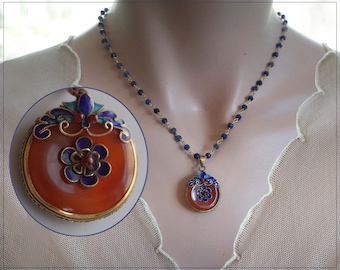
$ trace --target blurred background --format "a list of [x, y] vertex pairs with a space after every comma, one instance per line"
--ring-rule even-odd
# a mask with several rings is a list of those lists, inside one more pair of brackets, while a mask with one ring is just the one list
[[[0, 16], [4, 18], [0, 23], [0, 30], [3, 37], [0, 44], [0, 62], [7, 60], [49, 47], [66, 40], [72, 35], [77, 35], [83, 32], [97, 23], [97, 18], [101, 9], [112, 6], [111, 2], [89, 2], [73, 1], [69, 3], [53, 1], [36, 1], [34, 2], [5, 0], [0, 10]], [[296, 2], [274, 1], [274, 9], [281, 12], [286, 15], [289, 27], [292, 27], [309, 37], [319, 42], [327, 43], [329, 47], [336, 49], [337, 41], [337, 29], [336, 24], [337, 4], [335, 1], [331, 2], [324, 2], [302, 1]]]

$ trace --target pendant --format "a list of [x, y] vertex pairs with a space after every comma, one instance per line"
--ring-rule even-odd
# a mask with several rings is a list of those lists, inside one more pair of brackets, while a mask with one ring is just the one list
[[74, 96], [75, 100], [64, 102], [56, 108], [51, 109], [37, 119], [34, 125], [30, 128], [23, 146], [21, 160], [22, 179], [26, 190], [30, 198], [40, 207], [56, 216], [65, 220], [76, 221], [92, 221], [106, 217], [119, 209], [128, 199], [135, 185], [137, 173], [137, 159], [136, 148], [129, 129], [126, 125], [124, 120], [120, 119], [113, 111], [104, 109], [104, 105], [94, 102], [86, 90], [82, 88], [69, 88], [68, 91]]
[[186, 197], [187, 201], [191, 208], [197, 211], [202, 212], [208, 212], [214, 210], [218, 203], [220, 194], [218, 181], [208, 174], [204, 170], [196, 175], [188, 182], [186, 190]]

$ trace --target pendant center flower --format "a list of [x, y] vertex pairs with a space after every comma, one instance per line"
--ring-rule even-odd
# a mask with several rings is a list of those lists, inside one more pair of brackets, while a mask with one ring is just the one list
[[108, 150], [104, 145], [100, 144], [94, 145], [91, 139], [87, 137], [79, 137], [75, 143], [75, 147], [67, 147], [62, 150], [60, 157], [61, 161], [65, 164], [64, 171], [64, 175], [69, 181], [74, 183], [80, 181], [84, 186], [89, 187], [95, 186], [98, 182], [100, 177], [104, 177], [109, 175], [111, 171], [111, 166], [105, 159], [109, 154]]
[[94, 160], [89, 156], [85, 155], [87, 156], [83, 156], [81, 159], [81, 164], [85, 167], [89, 167], [93, 164]]
[[200, 187], [197, 191], [197, 196], [199, 201], [207, 202], [208, 201], [212, 198], [212, 193], [211, 195], [212, 190], [210, 188], [203, 185], [203, 186]]

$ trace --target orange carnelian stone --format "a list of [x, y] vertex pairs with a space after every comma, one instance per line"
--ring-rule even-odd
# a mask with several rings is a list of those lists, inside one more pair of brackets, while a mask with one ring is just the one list
[[[29, 142], [27, 147], [28, 154], [25, 162], [26, 166], [26, 179], [29, 178], [35, 192], [40, 198], [39, 202], [48, 206], [47, 208], [57, 211], [61, 210], [71, 215], [97, 215], [115, 209], [122, 201], [134, 181], [136, 166], [135, 150], [131, 142], [126, 144], [119, 139], [119, 130], [115, 130], [107, 135], [99, 137], [89, 136], [85, 130], [80, 135], [72, 137], [61, 134], [57, 126], [50, 128], [51, 136], [43, 141], [31, 136], [31, 145]], [[92, 139], [93, 145], [102, 144], [106, 146], [109, 152], [108, 156], [105, 160], [111, 164], [111, 173], [105, 177], [100, 177], [97, 185], [93, 187], [85, 187], [80, 182], [72, 183], [65, 178], [63, 170], [65, 166], [60, 159], [60, 153], [66, 147], [75, 147], [75, 141], [82, 136], [87, 136]], [[98, 133], [106, 131], [100, 124], [94, 124], [90, 126], [91, 132]], [[78, 130], [82, 127], [77, 123], [72, 123], [69, 130]]]

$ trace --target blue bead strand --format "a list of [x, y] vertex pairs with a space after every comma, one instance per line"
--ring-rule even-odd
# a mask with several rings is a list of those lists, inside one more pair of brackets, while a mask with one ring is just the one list
[[117, 55], [113, 50], [106, 37], [106, 32], [104, 28], [104, 21], [109, 9], [106, 8], [100, 12], [98, 27], [100, 28], [99, 32], [101, 36], [101, 42], [109, 52], [111, 57], [114, 61], [118, 69], [122, 71], [123, 75], [134, 89], [136, 90], [137, 95], [144, 99], [144, 103], [152, 109], [154, 113], [174, 137], [174, 140], [182, 145], [184, 150], [188, 152], [196, 160], [207, 158], [207, 159], [211, 158], [214, 153], [227, 138], [230, 132], [234, 127], [234, 125], [242, 119], [243, 112], [248, 109], [249, 104], [254, 100], [254, 96], [258, 91], [260, 86], [262, 86], [264, 81], [269, 75], [269, 70], [274, 67], [274, 63], [279, 55], [279, 50], [283, 47], [283, 43], [286, 39], [287, 25], [288, 22], [283, 14], [277, 13], [282, 23], [281, 33], [279, 37], [279, 42], [275, 45], [275, 49], [271, 56], [269, 62], [267, 62], [265, 70], [261, 74], [261, 76], [251, 88], [250, 94], [245, 98], [245, 102], [241, 104], [232, 121], [227, 124], [227, 129], [221, 134], [220, 139], [213, 144], [213, 148], [208, 152], [203, 155], [192, 151], [190, 145], [185, 142], [182, 138], [182, 136], [177, 133], [177, 129], [169, 124], [168, 119], [161, 114], [160, 109], [154, 106], [149, 98], [145, 94], [145, 93], [131, 77], [130, 73], [118, 59]]

